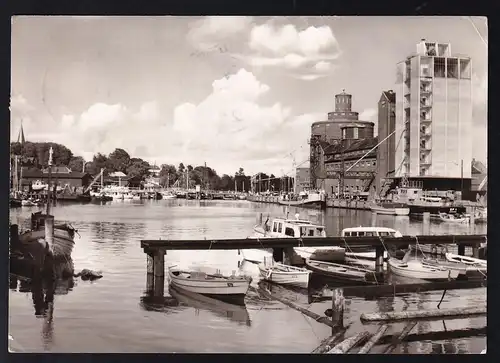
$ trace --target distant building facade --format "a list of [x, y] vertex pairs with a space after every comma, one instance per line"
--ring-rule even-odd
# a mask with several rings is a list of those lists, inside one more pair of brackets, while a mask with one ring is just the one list
[[[59, 166], [57, 167], [52, 167], [51, 176], [51, 184], [63, 187], [67, 186], [72, 189], [77, 188], [82, 188], [87, 187], [90, 183], [92, 178], [88, 173], [76, 172], [64, 166]], [[46, 183], [48, 182], [49, 174], [48, 169], [41, 170], [36, 168], [31, 168], [23, 167], [20, 174], [22, 191], [31, 191], [31, 187], [34, 182], [39, 181]]]
[[464, 190], [470, 190], [472, 153], [472, 115], [471, 58], [464, 56], [452, 56], [450, 44], [430, 42], [423, 39], [417, 46], [417, 52], [397, 65], [396, 96], [396, 141], [402, 135], [401, 143], [396, 142], [395, 155], [395, 177], [404, 180], [411, 180], [420, 184], [423, 189], [442, 189], [460, 190], [463, 184]]
[[[327, 188], [324, 190], [329, 194], [344, 194], [342, 193], [354, 194], [357, 192], [372, 192], [375, 186], [374, 182], [377, 169], [377, 150], [373, 148], [378, 144], [378, 138], [361, 139], [350, 143], [345, 141], [335, 145], [331, 145], [325, 152], [325, 167], [328, 178]], [[364, 156], [365, 156], [361, 161], [357, 161]]]
[[[393, 177], [395, 172], [395, 152], [397, 139], [394, 133], [395, 129], [396, 113], [395, 115], [396, 103], [396, 95], [393, 90], [383, 91], [378, 103], [378, 138], [381, 143], [378, 147], [377, 152], [377, 166], [376, 189], [379, 194], [388, 177]], [[386, 140], [382, 142], [385, 138]]]
[[298, 167], [297, 169], [296, 167], [295, 185], [296, 187], [295, 192], [298, 193], [302, 192], [302, 191], [310, 189], [310, 168], [308, 167]]

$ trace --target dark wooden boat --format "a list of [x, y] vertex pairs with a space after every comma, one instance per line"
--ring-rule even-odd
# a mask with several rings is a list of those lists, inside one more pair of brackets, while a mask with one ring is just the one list
[[305, 263], [307, 268], [315, 273], [332, 281], [344, 285], [374, 285], [383, 283], [384, 280], [382, 275], [375, 272], [375, 271], [364, 269], [360, 267], [346, 265], [328, 262], [306, 259]]

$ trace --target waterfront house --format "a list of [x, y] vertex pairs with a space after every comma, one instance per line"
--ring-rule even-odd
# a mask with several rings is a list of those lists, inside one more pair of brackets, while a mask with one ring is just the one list
[[[53, 166], [52, 169], [51, 179], [53, 184], [63, 187], [67, 186], [72, 190], [84, 188], [90, 184], [92, 177], [87, 173], [73, 171], [69, 168], [64, 166]], [[22, 167], [21, 176], [21, 189], [27, 191], [31, 191], [31, 187], [34, 182], [39, 181], [46, 183], [48, 182], [49, 174], [48, 168], [44, 169]]]

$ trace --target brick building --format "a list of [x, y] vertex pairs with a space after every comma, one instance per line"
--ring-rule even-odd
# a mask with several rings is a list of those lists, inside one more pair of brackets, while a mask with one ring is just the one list
[[301, 168], [296, 168], [295, 185], [296, 187], [295, 192], [298, 193], [302, 192], [302, 191], [310, 189], [310, 171], [309, 167], [299, 167]]
[[[52, 185], [57, 185], [62, 187], [66, 186], [70, 187], [72, 190], [76, 188], [79, 189], [87, 187], [90, 183], [92, 178], [89, 173], [76, 172], [64, 166], [53, 166], [51, 175]], [[32, 184], [37, 181], [41, 181], [43, 183], [47, 183], [49, 178], [49, 172], [47, 168], [42, 170], [35, 168], [31, 168], [23, 167], [20, 174], [21, 180], [21, 189], [29, 192]]]
[[[377, 168], [376, 189], [378, 194], [382, 191], [382, 186], [386, 180], [386, 178], [393, 177], [396, 169], [395, 160], [395, 153], [397, 138], [395, 134], [394, 134], [378, 146], [377, 155]], [[382, 92], [382, 94], [378, 103], [378, 137], [381, 142], [383, 140], [395, 131], [395, 126], [396, 116], [395, 112], [396, 104], [396, 94], [391, 90]]]
[[335, 145], [331, 145], [325, 152], [325, 168], [328, 178], [325, 184], [325, 191], [330, 195], [334, 193], [342, 193], [342, 181], [343, 183], [343, 192], [351, 194], [359, 192], [373, 192], [375, 187], [374, 183], [377, 167], [377, 149], [373, 150], [360, 161], [356, 164], [357, 161], [378, 144], [378, 137], [373, 138], [352, 140], [345, 140]]

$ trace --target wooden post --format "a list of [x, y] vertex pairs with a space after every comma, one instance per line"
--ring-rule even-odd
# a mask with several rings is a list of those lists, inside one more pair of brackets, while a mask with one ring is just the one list
[[470, 208], [472, 209], [470, 214], [470, 218], [469, 220], [471, 228], [474, 229], [475, 225], [475, 218], [476, 208], [474, 207]]
[[151, 294], [154, 290], [154, 258], [153, 253], [149, 252], [147, 252], [147, 272], [146, 291]]
[[54, 232], [54, 216], [50, 215], [46, 215], [45, 220], [45, 239], [48, 245], [49, 249], [49, 251], [53, 252]]
[[164, 283], [165, 269], [164, 258], [166, 251], [162, 249], [155, 251], [153, 259], [154, 281], [154, 296], [163, 296], [164, 292]]
[[374, 227], [376, 226], [377, 222], [377, 214], [376, 212], [372, 212], [371, 217], [371, 226]]
[[422, 234], [425, 235], [431, 234], [430, 233], [430, 212], [424, 212], [423, 215], [423, 225], [422, 223], [423, 229]]
[[472, 250], [473, 256], [474, 258], [478, 258], [480, 257], [479, 252], [480, 246], [481, 245], [477, 244], [473, 246]]
[[377, 274], [383, 273], [384, 253], [384, 247], [382, 246], [376, 246], [375, 252], [376, 252], [375, 271]]
[[336, 345], [332, 350], [328, 351], [327, 355], [328, 354], [344, 354], [348, 352], [348, 351], [368, 338], [370, 334], [369, 333], [365, 331], [366, 332], [361, 332], [351, 337]]
[[465, 254], [465, 245], [458, 245], [457, 247], [458, 251], [458, 255], [464, 256]]
[[334, 326], [332, 328], [332, 333], [333, 335], [336, 329], [341, 329], [344, 327], [343, 322], [344, 311], [345, 305], [345, 301], [343, 293], [343, 289], [337, 287], [334, 291], [332, 298], [332, 321]]
[[17, 224], [14, 224], [10, 225], [10, 244], [11, 250], [13, 250], [19, 247], [19, 228]]

